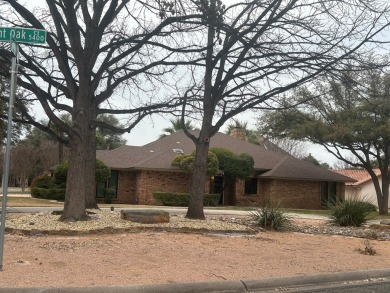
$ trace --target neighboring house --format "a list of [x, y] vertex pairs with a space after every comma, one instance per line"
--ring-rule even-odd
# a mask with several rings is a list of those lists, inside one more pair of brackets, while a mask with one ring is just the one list
[[[319, 209], [330, 200], [336, 197], [344, 199], [345, 182], [353, 181], [352, 179], [287, 155], [277, 153], [247, 142], [241, 139], [223, 134], [218, 132], [211, 140], [210, 147], [221, 147], [226, 148], [237, 154], [246, 153], [254, 158], [254, 175], [244, 180], [239, 180], [223, 188], [223, 175], [207, 178], [205, 193], [221, 193], [220, 204], [227, 205], [254, 206], [260, 206], [270, 199], [274, 201], [282, 200], [282, 205], [286, 207], [308, 209]], [[113, 150], [98, 153], [98, 158], [107, 164], [112, 169], [112, 177], [107, 187], [116, 189], [117, 194], [113, 202], [146, 205], [157, 204], [152, 196], [153, 192], [189, 192], [190, 174], [170, 165], [177, 154], [191, 154], [195, 149], [194, 144], [181, 130], [173, 134], [143, 146], [123, 146]], [[98, 191], [98, 197], [102, 197], [103, 193]]]
[[[361, 199], [372, 203], [378, 207], [378, 203], [375, 188], [370, 175], [366, 170], [333, 170], [342, 175], [347, 176], [356, 180], [356, 182], [347, 182], [345, 189], [345, 198], [354, 199]], [[380, 186], [382, 185], [381, 173], [379, 169], [373, 169], [378, 178]], [[390, 201], [388, 206], [390, 209]]]

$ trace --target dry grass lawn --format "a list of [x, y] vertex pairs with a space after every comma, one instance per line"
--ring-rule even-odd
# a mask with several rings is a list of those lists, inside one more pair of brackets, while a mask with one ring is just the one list
[[[62, 206], [63, 204], [61, 203], [50, 201], [51, 200], [33, 198], [29, 197], [23, 197], [13, 196], [10, 193], [7, 197], [7, 206], [10, 207], [45, 207], [58, 206]], [[2, 196], [0, 196], [0, 201], [2, 201]]]

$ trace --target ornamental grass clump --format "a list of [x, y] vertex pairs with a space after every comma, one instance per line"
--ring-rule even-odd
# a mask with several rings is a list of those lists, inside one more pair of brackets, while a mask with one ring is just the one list
[[332, 223], [336, 224], [340, 226], [352, 226], [359, 227], [364, 224], [371, 219], [370, 215], [373, 210], [372, 205], [364, 201], [357, 199], [348, 199], [343, 201], [339, 200], [329, 205], [329, 215]]
[[249, 214], [254, 224], [268, 230], [275, 230], [279, 231], [286, 230], [290, 229], [292, 225], [289, 217], [283, 210], [280, 206], [280, 202], [276, 204], [269, 202], [262, 207], [253, 211], [250, 211]]

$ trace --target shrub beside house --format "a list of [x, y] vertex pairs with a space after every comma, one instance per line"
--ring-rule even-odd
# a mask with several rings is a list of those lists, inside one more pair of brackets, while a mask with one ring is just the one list
[[[33, 179], [31, 187], [31, 193], [32, 197], [37, 198], [49, 199], [54, 200], [64, 201], [65, 199], [66, 185], [68, 169], [68, 164], [67, 159], [60, 164], [55, 167], [54, 171], [52, 176], [47, 175], [39, 176]], [[109, 167], [101, 161], [97, 159], [96, 162], [96, 171], [95, 176], [98, 187], [100, 182], [105, 185], [106, 180], [111, 180], [111, 171]], [[116, 196], [116, 190], [104, 189], [104, 196], [106, 202], [112, 198]]]

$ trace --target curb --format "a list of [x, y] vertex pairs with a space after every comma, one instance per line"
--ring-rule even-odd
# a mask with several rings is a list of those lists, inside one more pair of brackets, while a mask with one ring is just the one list
[[322, 285], [346, 282], [350, 281], [369, 280], [379, 278], [390, 278], [390, 269], [377, 269], [379, 270], [357, 271], [313, 275], [298, 276], [278, 278], [269, 279], [251, 280], [247, 280], [243, 281], [246, 285], [247, 291], [243, 292], [249, 292], [252, 290], [266, 290], [274, 288], [287, 287], [298, 287], [316, 285]]
[[83, 288], [79, 287], [71, 288], [0, 288], [0, 293], [79, 293], [83, 292], [90, 293], [101, 293], [105, 292], [118, 293], [173, 293], [218, 293], [246, 293], [254, 291], [258, 292], [272, 289], [283, 288], [293, 288], [317, 285], [326, 285], [351, 281], [368, 280], [379, 278], [390, 278], [390, 269], [380, 269], [378, 270], [360, 271], [304, 276], [300, 276], [253, 280], [225, 281], [213, 282], [182, 283], [155, 285], [112, 286], [100, 287], [87, 287]]

